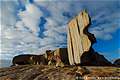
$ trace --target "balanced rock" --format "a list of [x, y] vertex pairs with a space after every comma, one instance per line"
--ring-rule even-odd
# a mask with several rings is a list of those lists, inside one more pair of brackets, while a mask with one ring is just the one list
[[88, 13], [86, 11], [82, 11], [79, 15], [72, 19], [68, 24], [68, 51], [69, 61], [71, 65], [78, 64], [82, 63], [81, 62], [81, 61], [80, 59], [83, 53], [90, 50], [90, 48], [92, 45], [96, 40], [93, 34], [92, 34], [88, 32], [88, 28], [90, 23], [90, 19]]

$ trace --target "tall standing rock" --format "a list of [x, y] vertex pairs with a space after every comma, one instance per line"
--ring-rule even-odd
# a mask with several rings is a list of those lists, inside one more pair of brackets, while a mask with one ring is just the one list
[[[89, 17], [88, 13], [84, 11], [82, 11], [82, 12], [68, 23], [68, 51], [69, 63], [72, 65], [76, 64], [80, 64], [81, 63], [80, 59], [83, 53], [87, 51], [89, 51], [90, 48], [92, 43], [90, 39], [93, 37], [93, 35], [88, 32], [88, 25], [90, 24]], [[89, 38], [90, 36], [91, 38]]]

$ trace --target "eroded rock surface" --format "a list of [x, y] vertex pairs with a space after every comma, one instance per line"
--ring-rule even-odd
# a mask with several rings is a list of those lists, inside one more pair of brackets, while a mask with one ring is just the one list
[[90, 18], [87, 12], [86, 11], [82, 11], [81, 13], [71, 20], [68, 24], [68, 51], [69, 61], [71, 65], [79, 64], [81, 63], [81, 59], [80, 59], [83, 53], [90, 50], [90, 48], [92, 45], [96, 40], [93, 34], [92, 34], [88, 32], [88, 28], [90, 24]]
[[12, 61], [13, 65], [11, 66], [20, 65], [33, 64], [44, 64], [45, 65], [46, 63], [46, 66], [48, 62], [46, 58], [45, 59], [45, 55], [35, 55], [29, 54], [25, 54], [23, 55], [19, 55], [14, 57]]
[[55, 50], [51, 53], [48, 53], [47, 56], [49, 58], [47, 58], [49, 62], [48, 61], [48, 65], [53, 64], [57, 66], [59, 66], [63, 67], [65, 65], [71, 65], [69, 64], [68, 55], [67, 48], [59, 48]]
[[[90, 67], [86, 66], [82, 67], [78, 66], [73, 66], [57, 67], [53, 66], [37, 65], [24, 65], [20, 66], [21, 65], [7, 68], [0, 68], [0, 80], [100, 80], [96, 78], [102, 77], [106, 77], [110, 78], [108, 77], [117, 78], [115, 79], [114, 80], [119, 80], [120, 78], [120, 68], [114, 67], [92, 67], [92, 66]], [[114, 79], [106, 79], [108, 80], [112, 80]], [[95, 78], [97, 79], [92, 79]]]

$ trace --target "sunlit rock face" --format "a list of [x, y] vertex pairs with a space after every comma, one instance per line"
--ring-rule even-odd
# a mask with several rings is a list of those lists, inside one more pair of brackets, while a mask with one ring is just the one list
[[67, 48], [59, 48], [55, 50], [50, 52], [51, 53], [47, 53], [47, 58], [49, 62], [48, 61], [48, 65], [56, 64], [54, 65], [63, 67], [65, 65], [69, 65], [68, 55]]
[[67, 48], [59, 48], [55, 50], [54, 55], [58, 55], [61, 60], [64, 64], [69, 64], [68, 55]]
[[88, 13], [84, 11], [81, 12], [81, 13], [71, 20], [68, 24], [68, 51], [69, 61], [71, 65], [78, 64], [82, 63], [81, 62], [80, 57], [81, 59], [82, 54], [87, 51], [89, 51], [90, 48], [92, 44], [95, 40], [94, 34], [93, 36], [92, 34], [88, 32], [88, 27], [90, 23], [90, 21]]

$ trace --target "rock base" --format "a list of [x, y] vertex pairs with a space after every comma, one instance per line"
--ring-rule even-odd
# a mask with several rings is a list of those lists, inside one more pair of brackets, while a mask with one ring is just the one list
[[114, 67], [100, 67], [92, 66], [90, 67], [86, 66], [82, 67], [78, 66], [73, 66], [57, 67], [53, 66], [37, 65], [20, 65], [22, 66], [17, 66], [6, 68], [1, 68], [0, 71], [0, 80], [99, 80], [99, 78], [102, 78], [102, 80], [105, 80], [104, 78], [109, 78], [107, 79], [106, 80], [119, 80], [120, 78], [120, 68]]

